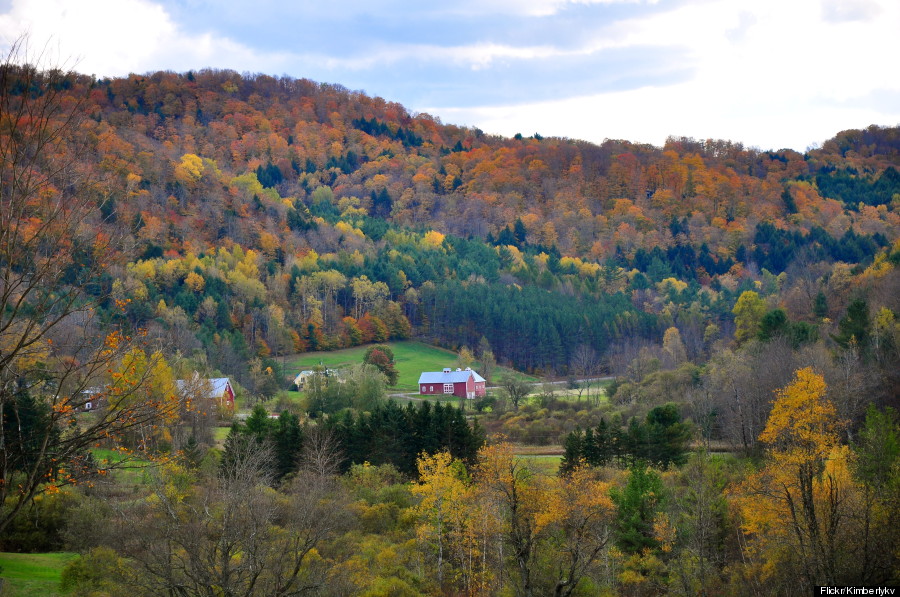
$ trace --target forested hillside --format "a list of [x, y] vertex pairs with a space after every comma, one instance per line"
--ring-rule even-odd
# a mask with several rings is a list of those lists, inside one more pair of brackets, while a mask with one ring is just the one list
[[[9, 551], [80, 551], [62, 573], [62, 587], [74, 595], [388, 595], [807, 594], [817, 585], [898, 584], [896, 529], [900, 520], [900, 430], [895, 409], [900, 389], [900, 127], [846, 131], [806, 154], [744, 147], [737, 142], [672, 138], [661, 148], [614, 140], [598, 145], [537, 135], [506, 139], [409, 113], [401, 106], [332, 85], [217, 70], [99, 79], [18, 65], [12, 58], [0, 67], [0, 548]], [[460, 367], [479, 360], [568, 380], [538, 387], [505, 372], [482, 400], [400, 405], [386, 399], [387, 372], [397, 376], [390, 347], [376, 346], [337, 379], [320, 370], [296, 401], [287, 394], [286, 355], [415, 337], [459, 351]], [[233, 422], [227, 404], [210, 397], [209, 378], [222, 375], [239, 382], [239, 408], [256, 403], [251, 415]], [[557, 476], [515, 453], [524, 444], [561, 446], [566, 450]]]
[[[816, 325], [841, 319], [852, 296], [876, 276], [862, 276], [878, 254], [889, 254], [899, 232], [896, 196], [900, 191], [900, 130], [880, 127], [844, 132], [808, 154], [747, 148], [737, 142], [672, 139], [662, 148], [611, 140], [599, 145], [538, 135], [505, 139], [408, 113], [402, 106], [333, 85], [225, 71], [165, 72], [96, 81], [83, 77], [65, 90], [72, 100], [83, 100], [76, 138], [71, 141], [80, 168], [94, 177], [92, 189], [106, 226], [124, 234], [124, 257], [92, 291], [128, 302], [122, 313], [111, 309], [109, 316], [165, 338], [185, 355], [201, 349], [214, 365], [255, 387], [246, 362], [292, 352], [325, 349], [417, 335], [450, 347], [475, 346], [484, 335], [499, 358], [526, 370], [569, 373], [577, 347], [588, 344], [602, 354], [640, 338], [659, 343], [666, 328], [677, 327], [692, 359], [734, 332], [733, 308], [740, 293], [751, 289], [794, 321]], [[890, 293], [884, 288], [873, 306], [886, 306]]]

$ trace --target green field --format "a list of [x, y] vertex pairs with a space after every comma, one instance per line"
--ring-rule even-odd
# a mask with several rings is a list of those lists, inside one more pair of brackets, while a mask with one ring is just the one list
[[552, 476], [558, 473], [562, 456], [558, 455], [524, 454], [520, 454], [516, 457], [523, 460], [532, 471]]
[[[393, 350], [395, 367], [399, 374], [398, 384], [392, 390], [416, 392], [419, 376], [424, 371], [439, 371], [446, 367], [455, 367], [457, 356], [454, 352], [415, 341], [400, 341], [385, 344]], [[287, 374], [296, 375], [299, 371], [311, 369], [319, 364], [331, 368], [339, 368], [362, 362], [363, 357], [369, 346], [361, 346], [329, 352], [313, 352], [300, 354], [289, 360], [286, 369]], [[507, 370], [499, 367], [495, 378]], [[472, 367], [478, 371], [478, 362]]]
[[153, 465], [151, 461], [135, 456], [127, 456], [117, 451], [104, 448], [96, 448], [91, 451], [99, 466], [109, 463], [114, 469], [113, 473], [118, 481], [124, 484], [131, 485], [141, 485], [146, 484], [149, 478], [149, 470]]
[[231, 430], [231, 427], [217, 427], [214, 429], [213, 436], [215, 441], [218, 446], [222, 447]]
[[61, 573], [66, 564], [78, 555], [73, 553], [54, 553], [34, 554], [0, 553], [0, 578], [4, 579], [4, 588], [3, 595], [13, 597], [30, 597], [34, 596], [51, 597], [62, 595], [59, 589]]

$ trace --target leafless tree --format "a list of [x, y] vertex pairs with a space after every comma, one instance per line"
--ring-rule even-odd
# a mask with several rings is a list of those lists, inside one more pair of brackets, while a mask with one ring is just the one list
[[202, 377], [195, 371], [185, 379], [179, 382], [179, 397], [182, 408], [179, 414], [179, 421], [171, 426], [173, 449], [182, 449], [187, 446], [192, 438], [197, 445], [209, 447], [214, 443], [213, 429], [219, 408], [212, 397], [212, 385], [208, 378]]
[[236, 447], [219, 476], [200, 485], [193, 485], [178, 472], [157, 479], [153, 497], [136, 506], [122, 510], [119, 522], [123, 527], [116, 547], [134, 563], [129, 581], [145, 594], [208, 597], [226, 595], [234, 597], [255, 595], [280, 596], [316, 594], [322, 587], [324, 573], [308, 556], [331, 534], [343, 528], [347, 507], [336, 479], [303, 473], [282, 493], [269, 488], [271, 452], [269, 447], [249, 438]]
[[590, 389], [594, 382], [592, 378], [599, 374], [601, 362], [598, 353], [590, 346], [586, 344], [581, 344], [576, 347], [572, 354], [569, 365], [571, 374], [576, 378], [578, 397], [579, 402], [585, 390], [590, 397]]
[[[132, 343], [127, 336], [96, 324], [95, 309], [105, 298], [99, 283], [101, 274], [117, 256], [118, 239], [103, 224], [100, 206], [103, 196], [99, 178], [77, 156], [82, 152], [79, 127], [91, 80], [66, 69], [44, 67], [45, 54], [32, 55], [26, 36], [13, 43], [0, 63], [0, 423], [0, 503], [7, 505], [0, 514], [0, 533], [38, 492], [81, 481], [93, 472], [87, 449], [128, 429], [149, 423], [159, 415], [159, 406], [140, 399], [141, 379], [129, 391], [106, 395], [99, 381]], [[106, 406], [95, 414], [80, 414], [88, 401], [95, 405], [99, 399]]]
[[307, 428], [300, 457], [300, 470], [322, 477], [329, 477], [339, 474], [342, 457], [339, 441], [333, 432], [320, 426]]

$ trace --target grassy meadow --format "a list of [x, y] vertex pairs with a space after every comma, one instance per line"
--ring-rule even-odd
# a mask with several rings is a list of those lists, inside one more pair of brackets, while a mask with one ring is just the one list
[[3, 580], [3, 587], [2, 596], [7, 597], [55, 597], [62, 594], [59, 589], [61, 575], [63, 568], [78, 554], [62, 552], [58, 553], [24, 554], [18, 553], [0, 553], [0, 576]]
[[[393, 350], [395, 367], [399, 374], [398, 383], [391, 390], [402, 392], [417, 392], [419, 375], [424, 371], [439, 371], [446, 367], [455, 367], [457, 356], [455, 352], [416, 341], [406, 341], [384, 343]], [[285, 370], [287, 374], [296, 375], [299, 371], [311, 369], [320, 364], [329, 368], [340, 368], [361, 362], [369, 346], [359, 346], [351, 348], [328, 352], [313, 352], [300, 354], [288, 360]], [[512, 371], [498, 366], [495, 378], [504, 372]], [[480, 364], [476, 361], [473, 367], [477, 372]]]

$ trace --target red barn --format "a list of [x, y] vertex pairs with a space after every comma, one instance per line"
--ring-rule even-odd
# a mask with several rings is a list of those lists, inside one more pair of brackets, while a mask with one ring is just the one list
[[420, 395], [451, 395], [463, 398], [472, 399], [485, 396], [485, 379], [467, 366], [466, 370], [446, 368], [441, 372], [424, 372], [420, 375], [419, 384]]
[[203, 379], [195, 372], [193, 377], [189, 380], [177, 380], [176, 384], [182, 396], [193, 400], [204, 399], [208, 400], [217, 406], [229, 412], [234, 412], [235, 393], [229, 378], [217, 378]]
[[235, 393], [230, 383], [230, 378], [212, 378], [208, 380], [212, 388], [210, 398], [216, 400], [219, 406], [233, 411], [234, 407]]

